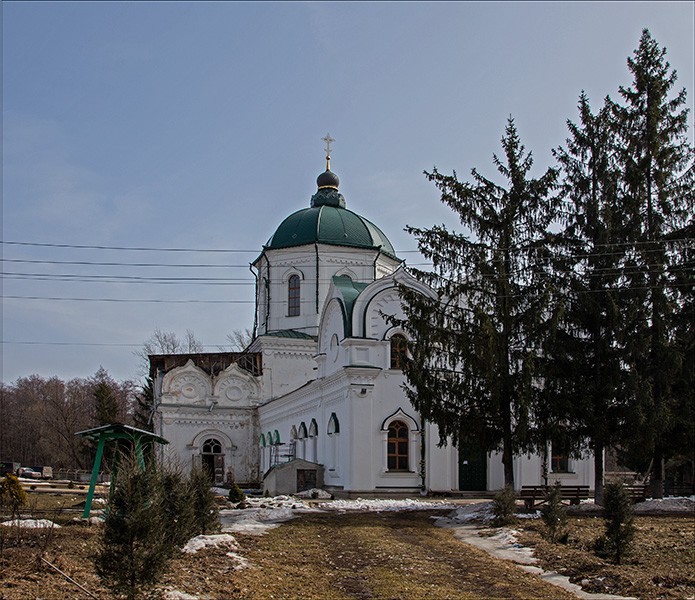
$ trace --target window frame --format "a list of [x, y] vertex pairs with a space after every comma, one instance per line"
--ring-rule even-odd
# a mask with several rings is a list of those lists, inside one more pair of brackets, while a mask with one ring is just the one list
[[288, 279], [287, 290], [288, 288], [288, 310], [287, 317], [301, 316], [301, 278], [297, 273], [293, 273]]
[[572, 467], [567, 443], [560, 440], [552, 440], [550, 446], [550, 472], [555, 474], [572, 473]]
[[396, 333], [389, 338], [390, 345], [389, 368], [393, 370], [403, 370], [403, 364], [408, 354], [408, 340], [402, 333]]
[[386, 446], [387, 472], [410, 472], [410, 429], [407, 424], [403, 420], [397, 419], [389, 423], [387, 430], [387, 442]]

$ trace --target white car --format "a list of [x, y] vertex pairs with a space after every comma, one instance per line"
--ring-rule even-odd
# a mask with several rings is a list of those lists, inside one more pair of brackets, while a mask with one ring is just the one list
[[20, 477], [36, 479], [42, 479], [42, 473], [33, 469], [27, 467], [23, 467], [18, 470], [18, 474]]

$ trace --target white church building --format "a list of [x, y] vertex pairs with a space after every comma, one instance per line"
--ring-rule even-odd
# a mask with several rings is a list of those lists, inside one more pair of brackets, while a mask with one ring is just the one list
[[[426, 295], [433, 292], [410, 276], [385, 234], [375, 224], [348, 209], [328, 156], [326, 171], [317, 178], [318, 188], [307, 207], [284, 218], [251, 266], [256, 277], [254, 339], [244, 352], [150, 356], [155, 395], [155, 432], [170, 441], [169, 450], [183, 465], [205, 464], [219, 484], [235, 481], [243, 485], [263, 485], [273, 493], [298, 491], [319, 485], [338, 495], [449, 493], [453, 491], [491, 491], [504, 487], [501, 454], [484, 452], [468, 447], [439, 446], [437, 426], [423, 421], [402, 390], [406, 381], [399, 364], [408, 344], [404, 332], [390, 325], [385, 315], [403, 315], [397, 285], [407, 285]], [[573, 485], [593, 485], [593, 458], [573, 460], [560, 448], [550, 446], [546, 462], [538, 455], [515, 456], [514, 466], [516, 486], [543, 484], [546, 463], [550, 480]]]

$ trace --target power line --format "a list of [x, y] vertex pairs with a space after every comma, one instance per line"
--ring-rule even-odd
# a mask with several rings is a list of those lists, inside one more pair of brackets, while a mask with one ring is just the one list
[[[117, 246], [74, 244], [19, 241], [11, 240], [0, 240], [0, 244], [19, 246], [79, 249], [114, 250], [131, 251], [172, 252], [230, 253], [259, 253], [259, 250], [250, 249], [208, 248], [162, 247], [126, 246]], [[636, 246], [662, 244], [666, 245], [692, 241], [692, 238], [677, 238], [648, 241], [613, 242], [602, 244], [592, 244], [593, 247]], [[399, 250], [396, 254], [419, 253], [415, 250]]]
[[216, 253], [258, 253], [258, 250], [233, 249], [214, 249], [192, 248], [168, 248], [146, 247], [113, 246], [95, 245], [88, 245], [32, 242], [12, 241], [1, 241], [0, 243], [7, 245], [58, 248], [81, 249], [115, 250], [130, 251], [149, 251], [172, 252], [193, 252]]
[[38, 281], [72, 283], [116, 284], [121, 285], [128, 284], [163, 285], [185, 285], [208, 286], [254, 286], [255, 282], [251, 280], [222, 281], [201, 279], [194, 278], [190, 280], [186, 278], [173, 278], [169, 279], [163, 278], [144, 278], [128, 277], [118, 278], [114, 276], [104, 276], [74, 275], [70, 276], [60, 275], [56, 276], [48, 274], [35, 274], [27, 275], [19, 273], [10, 273], [8, 274], [3, 274], [5, 279], [9, 280], [26, 281]]
[[90, 298], [68, 297], [32, 296], [10, 295], [3, 295], [2, 299], [42, 300], [59, 301], [101, 302], [126, 303], [173, 303], [186, 304], [190, 303], [225, 304], [255, 304], [254, 300], [224, 300], [176, 299], [133, 299], [111, 298]]
[[1, 258], [2, 262], [30, 264], [49, 264], [95, 266], [125, 266], [144, 267], [201, 268], [249, 268], [249, 264], [240, 265], [220, 264], [178, 264], [156, 263], [134, 263], [112, 262], [80, 261], [60, 261], [46, 260], [24, 259], [11, 259]]
[[7, 276], [42, 277], [47, 277], [64, 278], [68, 279], [85, 277], [90, 279], [127, 280], [158, 281], [180, 281], [203, 282], [207, 281], [222, 282], [253, 282], [253, 279], [245, 278], [192, 277], [152, 277], [119, 275], [104, 275], [52, 273], [37, 273], [15, 272], [2, 272], [0, 275]]
[[[143, 343], [100, 343], [78, 342], [58, 342], [36, 341], [4, 340], [0, 340], [0, 344], [7, 345], [38, 345], [61, 346], [78, 346], [101, 347], [127, 347], [142, 348]], [[233, 345], [229, 343], [224, 343], [222, 344], [200, 344], [204, 348], [218, 348]]]

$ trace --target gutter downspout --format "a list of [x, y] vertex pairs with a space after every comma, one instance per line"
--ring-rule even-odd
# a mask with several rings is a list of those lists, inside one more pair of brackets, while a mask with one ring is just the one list
[[420, 476], [421, 480], [420, 493], [423, 497], [427, 494], [426, 477], [426, 451], [425, 428], [425, 423], [422, 417], [420, 419], [420, 429], [421, 433], [420, 442]]
[[264, 248], [261, 255], [265, 258], [266, 264], [266, 275], [267, 273], [266, 281], [265, 300], [266, 298], [265, 316], [264, 314], [265, 322], [265, 332], [267, 333], [268, 328], [268, 324], [270, 312], [271, 298], [270, 289], [271, 266], [268, 257]]
[[319, 253], [318, 242], [315, 242], [316, 267], [316, 283], [315, 298], [315, 302], [316, 308], [315, 309], [317, 316], [319, 312], [319, 266], [320, 262]]
[[255, 303], [254, 320], [252, 336], [252, 340], [256, 338], [258, 323], [259, 301], [259, 283], [258, 274], [254, 271], [252, 262], [251, 264], [250, 262], [249, 267], [250, 272], [253, 274], [255, 281]]

